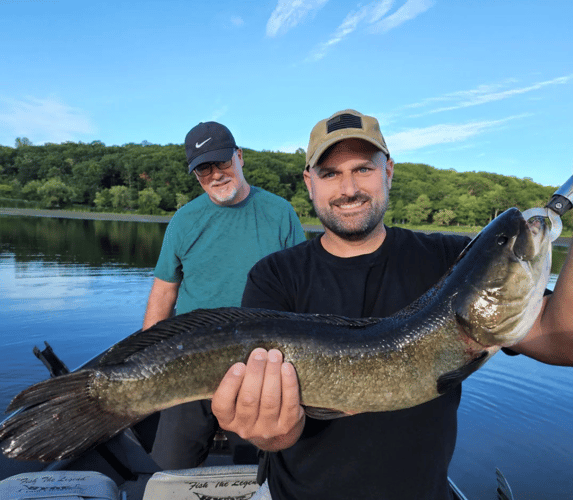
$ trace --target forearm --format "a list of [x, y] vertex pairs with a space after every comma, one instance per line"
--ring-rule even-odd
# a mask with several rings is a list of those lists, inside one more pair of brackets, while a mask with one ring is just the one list
[[169, 283], [155, 278], [153, 286], [150, 293], [144, 318], [142, 329], [144, 330], [152, 326], [158, 322], [171, 316], [177, 300], [179, 283]]
[[146, 330], [160, 321], [166, 319], [172, 315], [174, 307], [173, 306], [169, 307], [164, 304], [156, 303], [150, 306], [149, 303], [144, 317], [142, 329]]
[[570, 244], [569, 250], [565, 261], [559, 274], [553, 293], [548, 299], [542, 318], [542, 328], [544, 332], [548, 332], [558, 344], [560, 352], [560, 360], [559, 364], [573, 364], [573, 244]]
[[542, 310], [535, 324], [524, 340], [510, 349], [549, 364], [573, 366], [573, 246], [570, 246], [565, 262], [561, 270], [556, 284], [553, 293], [545, 297]]

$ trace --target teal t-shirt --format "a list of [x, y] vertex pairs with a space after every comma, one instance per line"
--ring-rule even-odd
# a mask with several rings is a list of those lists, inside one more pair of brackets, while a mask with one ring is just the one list
[[167, 228], [160, 255], [153, 276], [168, 282], [180, 282], [177, 306], [177, 315], [199, 308], [211, 308], [227, 306], [240, 306], [248, 272], [255, 263], [270, 253], [295, 245], [305, 240], [304, 232], [297, 216], [289, 202], [282, 198], [252, 185], [248, 197], [240, 203], [230, 206], [220, 206], [212, 202], [206, 193], [188, 203], [175, 213]]

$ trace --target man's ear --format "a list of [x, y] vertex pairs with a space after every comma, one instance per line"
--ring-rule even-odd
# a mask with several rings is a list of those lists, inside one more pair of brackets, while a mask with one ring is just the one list
[[389, 158], [386, 163], [386, 173], [387, 177], [388, 189], [390, 189], [391, 188], [394, 170], [394, 160], [391, 158]]
[[309, 171], [310, 170], [305, 169], [303, 173], [304, 182], [305, 182], [309, 195], [309, 199], [312, 200], [312, 184], [311, 175]]
[[239, 158], [241, 167], [243, 167], [244, 166], [243, 153], [242, 149], [240, 148], [239, 147], [236, 151], [238, 158]]

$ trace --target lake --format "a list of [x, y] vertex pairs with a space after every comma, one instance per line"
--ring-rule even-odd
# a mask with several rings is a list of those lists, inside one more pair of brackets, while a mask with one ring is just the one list
[[[71, 370], [141, 327], [147, 298], [152, 282], [153, 267], [158, 256], [166, 224], [0, 216], [0, 330], [2, 341], [0, 372], [0, 407], [6, 407], [11, 397], [34, 382], [47, 378], [48, 372], [32, 353], [33, 345], [43, 348], [46, 340]], [[499, 467], [511, 484], [516, 500], [573, 499], [573, 389], [571, 368], [546, 366], [523, 356], [510, 357], [499, 353], [464, 383], [459, 418], [458, 443], [450, 471], [452, 478], [470, 499], [495, 499], [495, 468]], [[565, 255], [563, 249], [556, 249], [554, 260], [556, 274]]]

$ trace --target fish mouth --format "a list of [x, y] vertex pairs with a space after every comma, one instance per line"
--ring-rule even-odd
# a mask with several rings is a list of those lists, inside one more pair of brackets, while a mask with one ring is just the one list
[[516, 237], [513, 246], [513, 252], [518, 259], [524, 261], [532, 261], [540, 252], [541, 246], [548, 233], [548, 227], [543, 217], [534, 217], [526, 221], [522, 216], [519, 225], [519, 233]]

